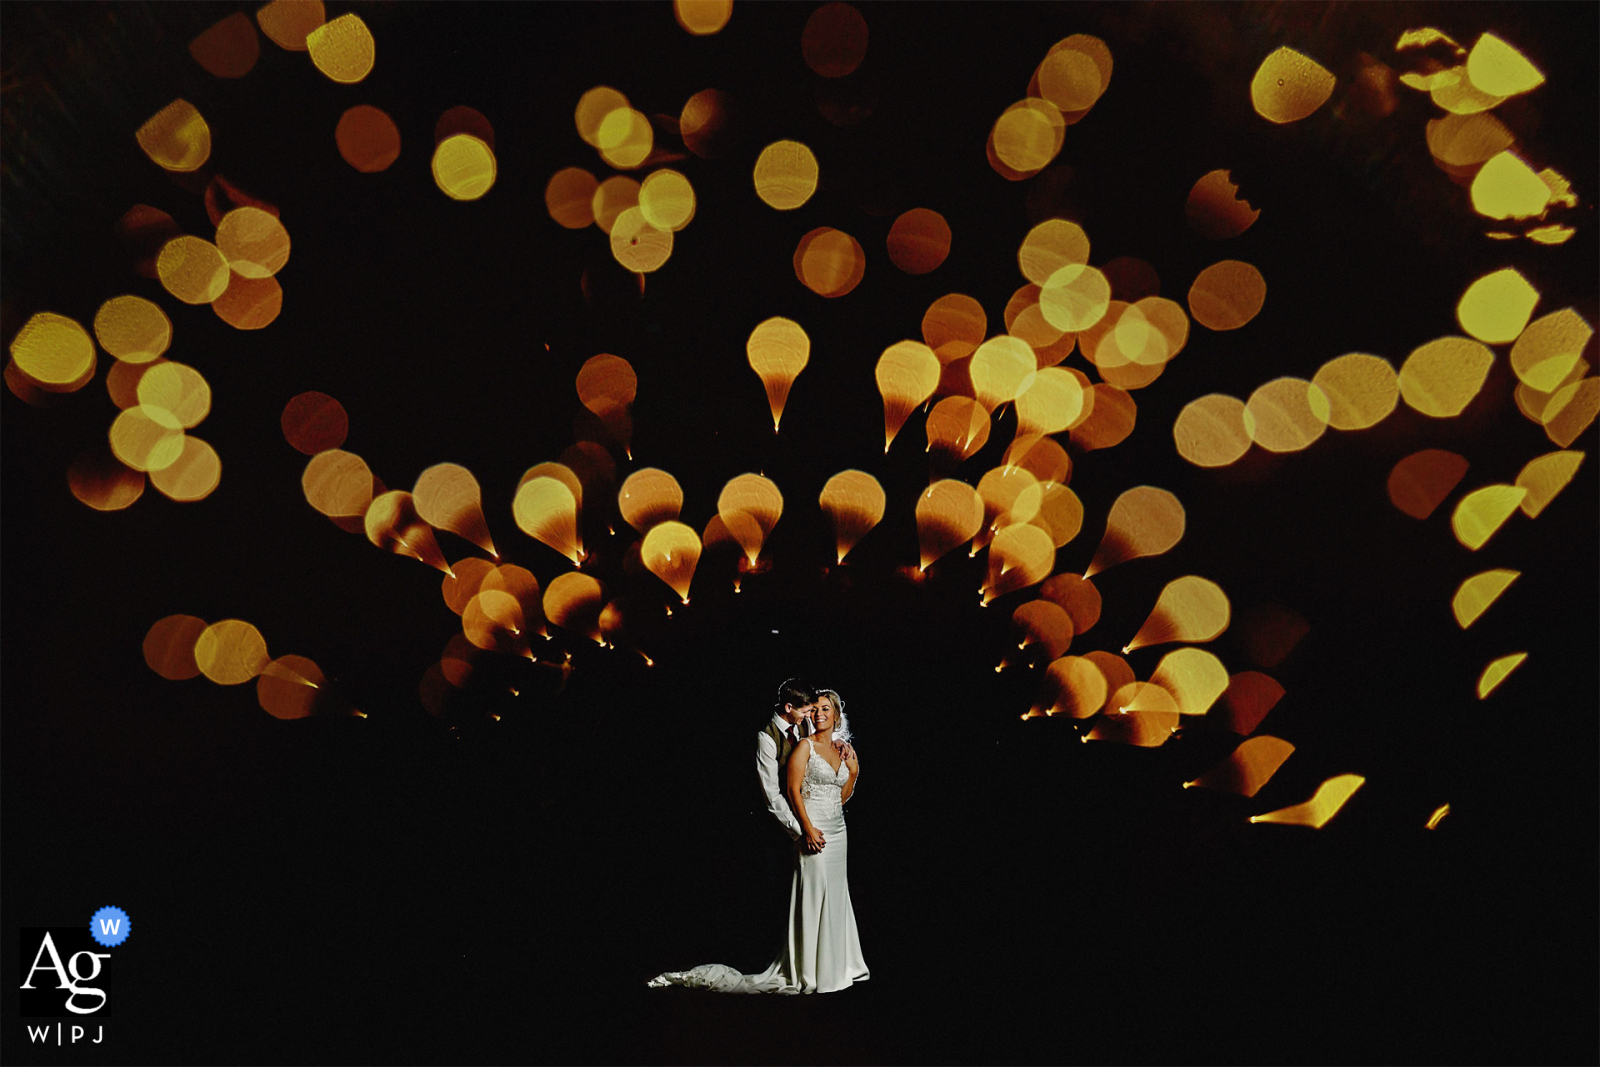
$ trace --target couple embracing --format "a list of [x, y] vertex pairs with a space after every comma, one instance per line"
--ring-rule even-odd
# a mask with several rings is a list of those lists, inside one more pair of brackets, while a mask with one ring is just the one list
[[720, 992], [793, 994], [837, 991], [870, 977], [861, 952], [847, 881], [848, 837], [842, 809], [855, 788], [859, 767], [844, 716], [842, 700], [834, 690], [815, 690], [796, 678], [781, 685], [773, 715], [757, 736], [757, 772], [767, 808], [790, 838], [790, 901], [787, 932], [778, 956], [765, 971], [749, 975], [722, 964], [704, 964], [688, 971], [664, 973], [648, 983], [653, 987], [677, 985]]

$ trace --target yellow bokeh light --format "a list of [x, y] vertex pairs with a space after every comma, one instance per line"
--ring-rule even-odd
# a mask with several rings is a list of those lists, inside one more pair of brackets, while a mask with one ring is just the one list
[[798, 323], [784, 317], [773, 317], [762, 322], [753, 329], [747, 341], [747, 357], [750, 365], [761, 380], [766, 392], [776, 433], [786, 404], [789, 392], [795, 380], [808, 363], [810, 352], [810, 339]]
[[1200, 642], [1212, 640], [1227, 629], [1231, 616], [1231, 608], [1227, 596], [1217, 584], [1200, 576], [1190, 575], [1173, 580], [1164, 587], [1151, 613], [1124, 651], [1173, 641]]
[[481, 492], [478, 482], [468, 469], [458, 464], [440, 463], [427, 468], [418, 477], [412, 491], [413, 499], [419, 516], [430, 525], [456, 534], [498, 558], [481, 506]]
[[1008, 447], [1004, 456], [1005, 462], [1027, 469], [1042, 482], [1054, 482], [1064, 485], [1069, 481], [1072, 468], [1071, 461], [1065, 450], [1055, 439], [1043, 436], [1019, 434]]
[[1048, 286], [1057, 272], [1067, 267], [1080, 267], [1087, 264], [1090, 250], [1090, 242], [1082, 227], [1065, 219], [1053, 218], [1039, 223], [1030, 230], [1019, 249], [1018, 260], [1021, 271], [1028, 280], [1042, 287]]
[[1450, 805], [1447, 802], [1434, 810], [1425, 824], [1425, 828], [1431, 830], [1436, 829], [1440, 823], [1450, 812]]
[[298, 451], [313, 456], [322, 451], [339, 448], [348, 435], [348, 416], [343, 407], [335, 398], [315, 391], [295, 395], [286, 405], [280, 419], [280, 424], [287, 442]]
[[1483, 164], [1473, 179], [1470, 190], [1474, 210], [1487, 217], [1497, 219], [1519, 219], [1543, 215], [1551, 202], [1551, 190], [1521, 158], [1509, 151], [1501, 151]]
[[151, 484], [170, 499], [180, 502], [198, 501], [210, 495], [220, 482], [222, 468], [220, 459], [211, 445], [195, 437], [185, 436], [180, 454], [172, 463], [158, 470], [151, 470], [149, 477]]
[[1189, 311], [1194, 320], [1216, 332], [1237, 329], [1248, 323], [1260, 312], [1265, 300], [1266, 284], [1260, 272], [1251, 264], [1236, 260], [1223, 260], [1204, 269], [1196, 278], [1188, 294]]
[[1353, 430], [1370, 428], [1388, 416], [1398, 404], [1400, 392], [1399, 377], [1392, 364], [1380, 357], [1362, 353], [1348, 353], [1324, 364], [1313, 377], [1312, 388], [1320, 390], [1328, 406], [1327, 423], [1336, 429]]
[[439, 548], [432, 529], [417, 513], [413, 496], [409, 492], [394, 490], [376, 495], [363, 518], [362, 530], [371, 544], [383, 550], [411, 558], [448, 574], [450, 569]]
[[1039, 301], [1040, 312], [1049, 324], [1065, 332], [1079, 333], [1095, 325], [1106, 315], [1111, 299], [1111, 285], [1102, 271], [1086, 265], [1070, 264], [1054, 272], [1048, 282], [1042, 285]]
[[858, 10], [847, 3], [829, 2], [817, 7], [809, 17], [802, 32], [801, 41], [802, 55], [808, 67], [820, 76], [827, 78], [841, 78], [853, 72], [864, 59], [869, 35], [867, 23]]
[[208, 304], [222, 296], [228, 287], [230, 272], [226, 258], [215, 245], [198, 237], [183, 235], [172, 239], [163, 246], [157, 259], [157, 271], [162, 284], [173, 297], [190, 304]]
[[[538, 580], [530, 571], [517, 565], [505, 564], [487, 570], [482, 574], [475, 587], [477, 591], [498, 591], [510, 594], [519, 604], [523, 619], [523, 630], [527, 633], [537, 633], [548, 637], [542, 605], [542, 598]], [[474, 558], [464, 562], [473, 563], [485, 562]]]
[[237, 329], [246, 330], [261, 329], [275, 321], [282, 309], [283, 291], [276, 278], [252, 279], [233, 273], [223, 294], [211, 303], [212, 310], [225, 322]]
[[600, 644], [603, 640], [599, 625], [599, 618], [606, 601], [605, 589], [601, 582], [585, 574], [568, 572], [553, 579], [544, 593], [543, 604], [545, 617], [557, 625], [581, 633]]
[[998, 405], [1012, 401], [1033, 384], [1037, 373], [1037, 367], [1032, 349], [1022, 339], [1006, 335], [999, 335], [984, 342], [973, 355], [970, 367], [970, 374], [976, 400], [992, 413]]
[[1177, 544], [1185, 532], [1186, 518], [1183, 506], [1171, 492], [1151, 486], [1139, 486], [1123, 492], [1114, 502], [1108, 514], [1106, 530], [1084, 577], [1088, 578], [1117, 564], [1131, 559], [1162, 554]]
[[881, 521], [886, 507], [886, 494], [876, 478], [865, 472], [851, 469], [835, 474], [825, 483], [818, 502], [834, 529], [837, 561], [842, 563], [855, 544]]
[[646, 568], [676, 592], [684, 604], [689, 603], [689, 589], [701, 552], [701, 540], [692, 528], [673, 519], [652, 526], [644, 538], [641, 548], [641, 557]]
[[375, 61], [375, 41], [369, 29], [360, 17], [352, 13], [340, 16], [316, 28], [306, 35], [306, 45], [313, 63], [319, 70], [333, 81], [343, 84], [353, 84], [361, 81], [372, 71]]
[[203, 376], [194, 368], [182, 363], [165, 361], [151, 367], [140, 377], [137, 388], [137, 397], [140, 404], [168, 412], [184, 430], [198, 425], [210, 411], [211, 389]]
[[923, 339], [943, 364], [971, 355], [986, 337], [987, 319], [980, 303], [966, 294], [950, 293], [934, 301], [925, 313], [921, 325]]
[[763, 202], [777, 210], [793, 210], [804, 204], [813, 194], [817, 187], [819, 170], [816, 157], [806, 145], [790, 140], [782, 140], [768, 145], [759, 155], [753, 170], [753, 178], [757, 194]]
[[1594, 332], [1588, 323], [1571, 307], [1544, 316], [1528, 325], [1518, 338], [1511, 351], [1511, 367], [1521, 381], [1534, 390], [1550, 392], [1560, 388], [1579, 361]]
[[497, 163], [493, 152], [482, 140], [469, 134], [456, 134], [440, 142], [435, 150], [432, 161], [432, 171], [436, 184], [451, 199], [466, 201], [477, 200], [486, 194], [494, 184], [497, 174]]
[[1397, 509], [1419, 520], [1426, 519], [1462, 480], [1469, 466], [1468, 461], [1458, 454], [1438, 449], [1426, 449], [1410, 455], [1397, 462], [1392, 469], [1387, 481], [1388, 496]]
[[1189, 647], [1170, 652], [1163, 657], [1150, 679], [1169, 693], [1183, 715], [1204, 715], [1228, 688], [1230, 680], [1227, 670], [1216, 656], [1205, 650]]
[[639, 183], [630, 178], [618, 175], [614, 176], [599, 184], [593, 195], [591, 206], [595, 223], [605, 233], [610, 234], [616, 220], [624, 211], [637, 206], [641, 187]]
[[1084, 511], [1081, 501], [1069, 487], [1055, 482], [1040, 482], [1041, 497], [1038, 512], [1029, 522], [1048, 532], [1055, 547], [1059, 549], [1074, 539], [1081, 530]]
[[568, 167], [556, 172], [546, 185], [545, 200], [549, 217], [566, 229], [583, 229], [595, 222], [595, 197], [600, 183], [588, 171], [575, 167]]
[[1526, 232], [1526, 237], [1538, 243], [1549, 245], [1563, 244], [1576, 234], [1575, 228], [1561, 225], [1549, 225], [1533, 228]]
[[487, 576], [497, 570], [490, 561], [477, 557], [468, 557], [453, 564], [450, 572], [441, 581], [441, 591], [446, 605], [458, 616], [464, 613], [473, 597], [479, 592]]
[[1479, 340], [1492, 344], [1514, 341], [1526, 327], [1540, 295], [1519, 272], [1506, 268], [1484, 276], [1471, 284], [1463, 295], [1457, 307], [1458, 320], [1465, 331]]
[[1458, 503], [1452, 517], [1452, 528], [1458, 541], [1473, 551], [1483, 546], [1518, 509], [1527, 492], [1524, 488], [1511, 485], [1497, 484], [1480, 488], [1464, 496]]
[[712, 158], [721, 154], [726, 146], [726, 133], [731, 128], [733, 107], [732, 100], [727, 94], [715, 89], [708, 89], [695, 94], [688, 99], [680, 115], [679, 130], [685, 145], [690, 151], [703, 158]]
[[195, 640], [194, 659], [201, 673], [216, 684], [229, 685], [241, 684], [256, 678], [270, 661], [265, 640], [255, 626], [238, 619], [226, 619], [207, 626]]
[[1523, 652], [1512, 654], [1496, 659], [1485, 668], [1477, 683], [1477, 695], [1480, 700], [1485, 699], [1503, 683], [1506, 678], [1528, 658], [1528, 654]]
[[545, 462], [532, 466], [520, 477], [517, 488], [520, 489], [534, 479], [542, 477], [553, 478], [566, 486], [573, 496], [577, 508], [581, 512], [583, 506], [584, 494], [583, 484], [573, 469], [565, 464], [557, 462]]
[[1409, 406], [1425, 415], [1437, 418], [1456, 417], [1478, 395], [1494, 362], [1494, 353], [1482, 344], [1462, 337], [1445, 337], [1424, 344], [1410, 354], [1399, 372], [1399, 386], [1401, 395]]
[[965, 461], [982, 448], [990, 435], [991, 421], [987, 408], [968, 397], [954, 396], [945, 398], [933, 406], [925, 422], [925, 430], [929, 451], [937, 450], [952, 457], [956, 462]]
[[118, 459], [133, 469], [147, 472], [161, 469], [174, 463], [182, 453], [184, 434], [182, 427], [171, 413], [159, 408], [140, 405], [124, 410], [113, 422], [109, 432], [109, 439], [112, 451]]
[[1043, 499], [1037, 478], [1023, 468], [1011, 466], [999, 466], [985, 473], [979, 481], [977, 488], [985, 506], [984, 524], [988, 530], [997, 530], [1010, 525], [1028, 522], [1036, 516]]
[[1231, 172], [1220, 168], [1203, 175], [1192, 188], [1186, 202], [1186, 215], [1190, 225], [1200, 235], [1213, 240], [1222, 240], [1237, 236], [1252, 225], [1260, 215], [1260, 211], [1238, 196], [1238, 186], [1233, 182]]
[[658, 229], [677, 232], [687, 226], [694, 216], [696, 208], [696, 197], [692, 186], [686, 177], [679, 172], [667, 167], [653, 172], [645, 179], [640, 188], [638, 205], [647, 222]]
[[184, 614], [176, 614], [162, 618], [152, 625], [142, 642], [142, 651], [145, 662], [155, 673], [168, 680], [185, 680], [200, 676], [200, 668], [195, 659], [195, 648], [197, 641], [208, 625], [202, 618]]
[[1091, 54], [1070, 47], [1049, 53], [1037, 70], [1040, 91], [1043, 97], [1055, 105], [1063, 112], [1085, 111], [1098, 100], [1105, 88], [1099, 65]]
[[943, 555], [972, 539], [982, 527], [984, 512], [983, 501], [974, 488], [955, 479], [946, 479], [933, 483], [919, 496], [915, 509], [920, 551], [920, 569], [924, 570]]
[[1473, 576], [1463, 581], [1452, 599], [1452, 611], [1459, 626], [1464, 629], [1468, 628], [1490, 607], [1520, 574], [1517, 570], [1494, 569]]
[[1050, 663], [1044, 674], [1041, 697], [1038, 706], [1048, 715], [1063, 713], [1072, 718], [1083, 719], [1093, 716], [1103, 707], [1109, 694], [1107, 679], [1095, 662], [1087, 657], [1065, 656]]
[[636, 273], [648, 273], [660, 268], [671, 255], [673, 244], [672, 231], [659, 229], [649, 223], [639, 207], [630, 207], [617, 216], [610, 232], [610, 245], [614, 258], [625, 268]]
[[[1495, 117], [1485, 112], [1471, 115], [1450, 115], [1428, 121], [1425, 134], [1429, 150], [1437, 162], [1448, 167], [1459, 168], [1479, 167], [1511, 147], [1516, 139], [1509, 129]], [[1480, 207], [1479, 212], [1488, 214]]]
[[106, 511], [120, 510], [130, 506], [142, 496], [146, 485], [145, 475], [126, 466], [112, 454], [106, 445], [85, 450], [69, 465], [67, 473], [69, 487], [76, 499], [95, 510]]
[[654, 132], [647, 115], [628, 107], [621, 107], [604, 116], [596, 133], [597, 146], [603, 159], [616, 170], [631, 170], [643, 165], [654, 149]]
[[1034, 646], [1044, 651], [1044, 659], [1052, 662], [1063, 656], [1070, 643], [1074, 632], [1070, 616], [1058, 605], [1048, 600], [1036, 599], [1018, 606], [1012, 613], [1011, 624], [1013, 635], [1019, 638], [1019, 652]]
[[807, 288], [826, 298], [836, 298], [850, 293], [864, 277], [866, 257], [860, 244], [850, 235], [830, 227], [819, 227], [803, 236], [795, 253], [794, 264], [797, 277]]
[[272, 0], [257, 11], [257, 20], [263, 33], [285, 50], [307, 51], [307, 35], [325, 22], [325, 9], [322, 0]]
[[1585, 454], [1577, 451], [1559, 451], [1540, 456], [1528, 462], [1519, 473], [1515, 481], [1515, 485], [1528, 490], [1519, 507], [1528, 518], [1536, 518], [1557, 494], [1571, 482], [1580, 466]]
[[575, 109], [574, 118], [577, 131], [584, 142], [597, 149], [601, 147], [600, 130], [605, 119], [616, 111], [629, 108], [629, 101], [622, 93], [608, 86], [601, 85], [590, 89], [582, 95]]
[[85, 384], [96, 366], [95, 346], [87, 331], [73, 319], [49, 311], [32, 315], [10, 342], [9, 350], [16, 367], [37, 385], [51, 391], [73, 391]]
[[1542, 415], [1547, 436], [1552, 442], [1563, 448], [1567, 447], [1593, 423], [1600, 412], [1600, 378], [1591, 377], [1565, 386], [1551, 397]]
[[1283, 377], [1264, 384], [1255, 391], [1246, 405], [1245, 422], [1253, 441], [1269, 451], [1281, 453], [1302, 450], [1320, 438], [1329, 422], [1330, 403], [1318, 386], [1299, 378]]
[[683, 502], [683, 492], [677, 480], [668, 472], [655, 468], [644, 468], [630, 474], [624, 481], [618, 493], [618, 507], [623, 520], [642, 534], [658, 523], [675, 520], [679, 517]]
[[1245, 455], [1252, 443], [1249, 429], [1245, 422], [1246, 405], [1235, 397], [1219, 394], [1210, 394], [1190, 402], [1180, 413], [1172, 429], [1178, 453], [1188, 462], [1201, 467], [1227, 466]]
[[712, 35], [724, 28], [731, 17], [733, 0], [674, 0], [673, 5], [675, 18], [683, 29], [696, 36]]
[[385, 111], [369, 105], [356, 105], [345, 111], [336, 126], [335, 140], [342, 157], [356, 170], [365, 173], [375, 173], [384, 171], [397, 160], [401, 150], [401, 140], [398, 127]]
[[259, 39], [249, 17], [242, 12], [235, 12], [216, 23], [195, 37], [189, 44], [189, 53], [207, 72], [219, 77], [233, 79], [242, 77], [251, 71], [260, 57]]
[[1071, 428], [1071, 441], [1085, 451], [1112, 447], [1126, 439], [1136, 424], [1137, 404], [1126, 391], [1116, 386], [1104, 382], [1095, 384], [1086, 394], [1084, 408], [1087, 416]]
[[1129, 681], [1112, 691], [1107, 703], [1106, 713], [1086, 736], [1086, 740], [1100, 740], [1143, 747], [1159, 747], [1171, 739], [1180, 722], [1180, 717], [1170, 696], [1160, 686], [1147, 682]]
[[462, 613], [462, 633], [473, 646], [490, 651], [498, 651], [510, 654], [523, 654], [526, 644], [524, 612], [518, 599], [506, 591], [481, 589], [470, 599]]
[[287, 262], [290, 252], [289, 235], [277, 217], [259, 208], [246, 206], [229, 211], [217, 226], [216, 244], [233, 272], [250, 279], [262, 279], [276, 274]]
[[1269, 676], [1257, 671], [1246, 671], [1231, 675], [1228, 688], [1223, 697], [1219, 716], [1215, 716], [1224, 728], [1241, 735], [1251, 733], [1286, 693], [1284, 688]]
[[1483, 33], [1473, 47], [1466, 61], [1467, 76], [1478, 90], [1504, 98], [1527, 92], [1544, 83], [1545, 77], [1521, 52], [1502, 39], [1491, 33]]
[[1059, 151], [1063, 141], [1065, 123], [1058, 109], [1048, 101], [1030, 98], [1008, 108], [996, 121], [990, 135], [990, 142], [999, 161], [1014, 172], [1025, 174], [1036, 172], [1049, 164]]
[[875, 378], [884, 403], [885, 433], [885, 453], [912, 410], [932, 397], [940, 377], [940, 364], [932, 349], [922, 343], [908, 340], [899, 342], [886, 348], [875, 367]]
[[1048, 532], [1030, 524], [1006, 526], [998, 532], [990, 545], [987, 576], [982, 592], [982, 600], [985, 605], [997, 598], [1043, 581], [1054, 567], [1055, 547]]
[[1429, 85], [1430, 96], [1434, 103], [1444, 110], [1457, 115], [1467, 115], [1488, 111], [1504, 101], [1504, 97], [1483, 91], [1472, 84], [1464, 66], [1441, 72], [1433, 77]]
[[157, 304], [137, 296], [128, 295], [110, 298], [97, 311], [93, 324], [95, 335], [103, 349], [119, 360], [135, 364], [146, 363], [162, 355], [170, 345], [172, 333], [171, 321]]
[[195, 107], [184, 99], [178, 99], [163, 108], [143, 124], [135, 134], [141, 148], [151, 160], [166, 170], [183, 173], [198, 170], [209, 159], [211, 148], [211, 134], [205, 119]]
[[1077, 378], [1058, 367], [1048, 367], [1037, 371], [1034, 380], [1015, 400], [1019, 435], [1052, 434], [1066, 429], [1079, 419], [1084, 407], [1084, 391]]
[[308, 463], [302, 475], [302, 486], [305, 497], [315, 510], [334, 520], [355, 519], [364, 516], [372, 503], [374, 492], [374, 477], [369, 467], [360, 456], [334, 448], [315, 454]]
[[1308, 826], [1319, 829], [1338, 813], [1349, 799], [1365, 783], [1365, 777], [1354, 774], [1343, 774], [1324, 781], [1309, 801], [1260, 815], [1251, 816], [1249, 821], [1253, 823], [1273, 823]]
[[1280, 47], [1264, 59], [1252, 80], [1250, 88], [1252, 104], [1257, 114], [1277, 125], [1304, 119], [1323, 105], [1332, 94], [1336, 80], [1333, 74], [1314, 60], [1291, 48]]
[[325, 676], [319, 667], [308, 658], [295, 655], [286, 655], [268, 663], [262, 670], [257, 685], [257, 699], [261, 707], [276, 719], [287, 720], [307, 717], [322, 709], [326, 702]]
[[890, 260], [899, 269], [909, 274], [918, 275], [931, 272], [942, 264], [950, 253], [952, 234], [948, 223], [942, 214], [925, 208], [915, 208], [900, 214], [891, 226], [887, 239], [887, 249]]
[[584, 557], [578, 525], [578, 502], [568, 485], [552, 477], [540, 476], [527, 481], [519, 487], [513, 502], [513, 514], [518, 527], [530, 536], [554, 549], [577, 565]]
[[1268, 735], [1261, 735], [1245, 740], [1225, 759], [1192, 781], [1184, 783], [1185, 788], [1196, 786], [1234, 793], [1251, 798], [1276, 772], [1295, 750], [1295, 746], [1284, 740]]
[[[1567, 387], [1583, 380], [1588, 375], [1589, 363], [1581, 358], [1573, 367], [1555, 389], [1547, 391], [1536, 390], [1521, 382], [1516, 385], [1513, 395], [1518, 408], [1527, 419], [1542, 426], [1545, 424], [1547, 411], [1553, 416], [1559, 412], [1553, 405], [1554, 397]], [[113, 366], [111, 373], [115, 373], [118, 368]]]

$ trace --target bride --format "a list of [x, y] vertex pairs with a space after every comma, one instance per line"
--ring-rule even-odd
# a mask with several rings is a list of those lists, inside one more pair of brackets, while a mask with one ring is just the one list
[[840, 696], [832, 690], [820, 690], [813, 718], [814, 734], [798, 742], [788, 760], [786, 795], [803, 829], [791, 891], [788, 928], [783, 946], [774, 962], [760, 974], [744, 974], [724, 964], [705, 964], [683, 972], [666, 972], [647, 983], [652, 987], [676, 985], [730, 993], [772, 993], [791, 994], [838, 991], [870, 976], [861, 951], [846, 875], [848, 840], [842, 805], [852, 794], [860, 768], [852, 748], [847, 759], [839, 747], [849, 737]]

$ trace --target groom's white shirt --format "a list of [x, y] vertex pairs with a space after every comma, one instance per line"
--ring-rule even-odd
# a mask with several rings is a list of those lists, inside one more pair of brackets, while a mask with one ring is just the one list
[[[804, 834], [799, 822], [784, 796], [781, 784], [782, 769], [778, 764], [779, 749], [773, 738], [766, 731], [757, 734], [757, 772], [768, 810], [792, 837], [798, 839]], [[779, 713], [774, 713], [772, 721], [782, 731], [795, 730], [795, 737], [803, 737], [805, 723], [789, 724]]]

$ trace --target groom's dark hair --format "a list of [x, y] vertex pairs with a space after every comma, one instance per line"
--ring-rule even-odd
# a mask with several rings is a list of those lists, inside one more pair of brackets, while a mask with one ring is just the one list
[[816, 690], [807, 683], [798, 678], [790, 678], [780, 685], [774, 708], [780, 710], [786, 705], [801, 706], [812, 703], [816, 700]]

